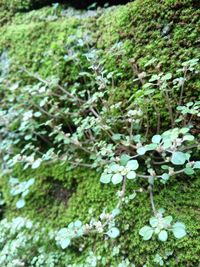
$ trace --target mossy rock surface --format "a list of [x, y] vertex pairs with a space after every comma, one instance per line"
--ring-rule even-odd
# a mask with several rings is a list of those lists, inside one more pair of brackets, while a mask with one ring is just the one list
[[16, 12], [21, 11], [29, 11], [33, 9], [38, 9], [42, 7], [47, 6], [63, 4], [63, 5], [68, 6], [74, 7], [78, 9], [94, 8], [97, 6], [112, 5], [125, 4], [131, 1], [125, 0], [118, 0], [114, 1], [114, 0], [107, 1], [103, 0], [99, 0], [94, 3], [92, 0], [87, 0], [83, 1], [77, 0], [57, 0], [59, 1], [53, 0], [11, 0], [9, 1], [3, 0], [0, 1], [0, 6], [8, 10]]
[[[156, 57], [158, 63], [152, 71], [158, 71], [173, 72], [184, 61], [199, 56], [199, 44], [200, 10], [197, 2], [190, 0], [168, 0], [160, 1], [148, 0], [136, 1], [123, 6], [84, 13], [72, 10], [55, 12], [55, 8], [47, 7], [26, 13], [18, 13], [10, 19], [0, 28], [0, 52], [7, 51], [12, 64], [9, 76], [12, 82], [20, 82], [22, 86], [28, 84], [33, 84], [37, 82], [20, 69], [26, 68], [33, 73], [38, 73], [44, 78], [55, 76], [62, 84], [69, 83], [69, 91], [75, 83], [82, 83], [83, 89], [85, 85], [79, 76], [80, 71], [88, 70], [89, 65], [85, 55], [89, 49], [100, 49], [106, 68], [110, 71], [116, 71], [122, 73], [116, 84], [116, 91], [110, 102], [114, 103], [130, 96], [139, 89], [139, 84], [133, 85], [132, 81], [135, 77], [133, 70], [133, 64], [137, 64], [139, 71], [143, 70], [147, 61]], [[163, 256], [168, 250], [174, 253], [168, 258], [166, 266], [199, 267], [200, 243], [199, 229], [200, 215], [200, 179], [199, 174], [193, 177], [183, 176], [172, 179], [166, 186], [159, 186], [155, 194], [156, 203], [166, 209], [166, 215], [171, 214], [173, 218], [182, 221], [186, 224], [188, 233], [186, 237], [177, 241], [171, 234], [168, 242], [164, 244], [154, 239], [150, 241], [143, 241], [138, 233], [140, 228], [147, 223], [151, 213], [151, 209], [147, 192], [137, 194], [132, 203], [124, 207], [120, 216], [118, 224], [122, 234], [116, 241], [104, 240], [104, 236], [89, 236], [83, 242], [85, 247], [82, 253], [78, 250], [78, 244], [74, 244], [67, 252], [71, 256], [70, 263], [77, 264], [84, 263], [87, 255], [91, 251], [104, 257], [99, 261], [98, 266], [110, 266], [117, 267], [122, 257], [127, 258], [137, 266], [156, 266], [153, 260], [157, 253]], [[84, 222], [88, 222], [91, 215], [89, 211], [93, 209], [93, 215], [98, 216], [106, 206], [110, 210], [116, 205], [116, 192], [118, 188], [114, 186], [104, 186], [100, 184], [99, 179], [100, 173], [86, 168], [70, 169], [68, 165], [59, 163], [49, 165], [43, 165], [37, 170], [30, 170], [24, 171], [20, 165], [15, 167], [12, 176], [25, 180], [34, 177], [36, 181], [27, 200], [26, 206], [21, 210], [15, 210], [16, 199], [10, 196], [8, 181], [9, 177], [5, 175], [1, 180], [1, 187], [6, 203], [4, 216], [10, 219], [16, 216], [24, 216], [39, 222], [49, 230], [63, 227], [75, 219], [80, 219]], [[188, 87], [186, 95], [188, 99], [199, 96], [199, 81], [196, 77]], [[128, 186], [128, 192], [140, 188], [141, 184], [134, 185], [130, 182]], [[65, 55], [70, 49], [75, 58], [65, 60]], [[113, 248], [120, 243], [119, 255], [113, 255]], [[160, 98], [157, 103], [162, 107], [163, 103]], [[161, 127], [166, 128], [167, 120]], [[62, 262], [58, 267], [66, 266]], [[51, 245], [47, 244], [47, 248], [52, 249]], [[0, 93], [6, 95], [7, 91]]]

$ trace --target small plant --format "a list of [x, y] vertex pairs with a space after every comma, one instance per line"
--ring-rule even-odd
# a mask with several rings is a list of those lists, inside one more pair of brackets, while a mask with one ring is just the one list
[[117, 184], [122, 182], [124, 178], [130, 179], [131, 180], [136, 178], [136, 174], [135, 169], [136, 171], [139, 167], [138, 161], [136, 160], [129, 160], [128, 161], [129, 157], [128, 155], [124, 155], [121, 157], [120, 164], [113, 163], [109, 165], [107, 169], [106, 168], [101, 176], [100, 181], [103, 183], [109, 183], [112, 181], [113, 184]]
[[143, 238], [143, 240], [149, 240], [152, 238], [153, 234], [156, 234], [157, 235], [159, 240], [163, 242], [167, 241], [168, 237], [168, 232], [172, 232], [175, 238], [180, 239], [178, 238], [183, 238], [186, 234], [185, 226], [183, 223], [179, 222], [172, 224], [173, 219], [172, 216], [167, 216], [163, 217], [163, 210], [158, 210], [158, 211], [155, 217], [151, 217], [149, 221], [150, 225], [151, 226], [145, 226], [141, 228], [139, 233]]
[[104, 234], [110, 237], [111, 238], [116, 238], [120, 234], [119, 230], [115, 225], [115, 217], [119, 214], [120, 210], [116, 208], [110, 213], [106, 213], [105, 211], [99, 216], [99, 220], [94, 219], [96, 218], [91, 219], [90, 223], [85, 225], [79, 220], [74, 221], [76, 222], [71, 222], [68, 226], [68, 227], [60, 229], [57, 233], [55, 237], [55, 239], [58, 245], [63, 249], [67, 248], [71, 243], [74, 240], [80, 237], [86, 236], [90, 233], [97, 233]]
[[26, 202], [25, 203], [25, 198], [29, 193], [29, 188], [34, 184], [35, 180], [36, 179], [32, 178], [27, 181], [20, 182], [19, 179], [11, 177], [9, 180], [10, 188], [10, 192], [12, 196], [16, 196], [19, 195], [20, 197], [20, 198], [16, 203], [16, 207], [19, 209], [23, 208], [25, 206]]
[[169, 262], [167, 261], [169, 257], [173, 255], [173, 251], [166, 251], [164, 255], [165, 256], [162, 256], [158, 254], [156, 254], [153, 261], [155, 261], [153, 262], [160, 266], [169, 265]]
[[[72, 168], [82, 166], [96, 169], [101, 172], [100, 182], [107, 186], [112, 184], [118, 188], [116, 208], [109, 213], [104, 210], [98, 219], [92, 218], [88, 224], [83, 224], [80, 220], [76, 220], [58, 231], [55, 235], [57, 245], [65, 249], [90, 233], [97, 233], [112, 239], [117, 238], [120, 234], [116, 218], [123, 206], [136, 198], [136, 191], [145, 194], [149, 194], [153, 215], [149, 220], [150, 224], [143, 227], [139, 233], [144, 240], [150, 240], [155, 234], [160, 241], [166, 242], [171, 231], [176, 239], [184, 237], [187, 233], [185, 225], [180, 222], [172, 223], [173, 219], [171, 215], [163, 217], [163, 212], [157, 210], [154, 201], [154, 189], [159, 183], [167, 185], [170, 179], [175, 176], [182, 175], [192, 176], [200, 167], [200, 163], [197, 159], [198, 139], [193, 133], [194, 122], [199, 116], [199, 101], [187, 102], [183, 100], [185, 87], [190, 78], [198, 72], [197, 64], [198, 60], [194, 59], [181, 64], [181, 68], [174, 73], [156, 73], [138, 72], [137, 66], [133, 67], [138, 78], [133, 81], [138, 83], [139, 89], [128, 99], [110, 104], [111, 99], [115, 92], [115, 81], [120, 77], [120, 73], [107, 71], [99, 57], [100, 51], [88, 48], [90, 39], [86, 36], [77, 41], [72, 35], [68, 48], [69, 52], [64, 54], [63, 63], [67, 61], [73, 62], [80, 70], [76, 83], [66, 89], [65, 85], [61, 85], [58, 77], [50, 77], [46, 79], [20, 66], [20, 70], [35, 80], [35, 84], [23, 86], [16, 84], [11, 85], [11, 91], [17, 90], [18, 100], [8, 98], [0, 111], [1, 121], [0, 128], [3, 140], [0, 147], [4, 165], [4, 171], [10, 171], [16, 163], [22, 163], [25, 169], [29, 168], [36, 169], [43, 164], [50, 164], [56, 161], [68, 162]], [[24, 183], [15, 178], [11, 178], [10, 182], [12, 195], [21, 197], [16, 204], [17, 208], [21, 208], [26, 204], [24, 199], [29, 192], [29, 188], [34, 182], [34, 178]], [[138, 180], [143, 180], [144, 187], [139, 190], [134, 190], [133, 194], [126, 196], [127, 183], [137, 184]], [[77, 47], [81, 48], [84, 52], [84, 57], [89, 65], [83, 71], [79, 61], [80, 57]], [[165, 120], [170, 123], [169, 129], [162, 132], [162, 128], [161, 108], [165, 113]], [[154, 60], [148, 63], [145, 68], [153, 64]], [[151, 123], [151, 115], [154, 119], [153, 127]], [[57, 11], [57, 5], [53, 10]]]

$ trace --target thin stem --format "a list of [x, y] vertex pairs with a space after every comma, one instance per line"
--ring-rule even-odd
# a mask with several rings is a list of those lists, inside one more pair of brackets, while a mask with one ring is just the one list
[[146, 127], [145, 138], [147, 138], [149, 131], [150, 124], [149, 126], [149, 124], [148, 111], [146, 112], [147, 120], [146, 124], [147, 122]]
[[153, 189], [151, 185], [150, 185], [148, 189], [149, 189], [150, 196], [150, 200], [152, 208], [154, 215], [155, 217], [157, 215], [157, 211], [155, 206], [153, 194]]
[[39, 106], [33, 103], [35, 102], [31, 101], [30, 102], [32, 105], [43, 113], [50, 117], [51, 118], [52, 118], [56, 119], [57, 117], [46, 111], [46, 110]]
[[[24, 68], [21, 68], [22, 71], [26, 73], [30, 76], [38, 80], [46, 85], [47, 85], [51, 84], [46, 80], [40, 77], [40, 76], [33, 73]], [[85, 102], [85, 101], [81, 99], [76, 96], [75, 96], [69, 92], [63, 87], [61, 85], [57, 84], [57, 87], [68, 96], [74, 100], [78, 101], [79, 102], [83, 102], [81, 103]]]
[[119, 208], [122, 202], [123, 197], [124, 199], [126, 188], [126, 177], [124, 177], [123, 180], [122, 189], [120, 193], [120, 197], [119, 201], [117, 205], [117, 208]]
[[171, 126], [173, 129], [174, 125], [174, 121], [173, 112], [170, 101], [169, 95], [167, 89], [164, 94], [166, 101], [167, 106], [169, 113], [171, 122]]
[[180, 106], [182, 102], [183, 95], [185, 82], [186, 79], [187, 69], [185, 69], [183, 78], [183, 82], [181, 86], [181, 90], [179, 99], [178, 106]]

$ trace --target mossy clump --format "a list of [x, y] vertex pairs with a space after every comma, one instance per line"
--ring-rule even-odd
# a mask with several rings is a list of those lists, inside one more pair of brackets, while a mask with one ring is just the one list
[[[200, 199], [196, 197], [200, 194], [199, 189], [199, 178], [191, 178], [185, 177], [181, 179], [174, 179], [166, 186], [159, 186], [155, 192], [155, 200], [158, 206], [165, 208], [165, 215], [171, 214], [175, 220], [183, 221], [187, 226], [187, 236], [183, 239], [176, 241], [172, 235], [169, 236], [169, 241], [163, 244], [154, 238], [150, 241], [143, 241], [139, 235], [139, 230], [143, 225], [148, 224], [148, 220], [151, 215], [151, 209], [149, 201], [148, 191], [142, 193], [138, 193], [132, 203], [124, 204], [118, 220], [118, 226], [121, 231], [120, 237], [113, 242], [108, 240], [104, 241], [104, 237], [100, 235], [92, 235], [85, 238], [81, 243], [84, 247], [83, 255], [79, 253], [80, 242], [76, 242], [72, 248], [69, 248], [69, 253], [75, 256], [74, 262], [84, 261], [84, 256], [91, 251], [100, 256], [104, 255], [106, 259], [106, 263], [116, 267], [122, 257], [126, 257], [137, 266], [153, 266], [154, 256], [158, 253], [163, 256], [168, 252], [174, 252], [167, 261], [170, 266], [197, 266], [199, 258], [198, 257], [200, 251], [198, 230], [200, 217], [198, 209], [200, 205]], [[34, 223], [38, 222], [49, 231], [53, 229], [58, 229], [77, 219], [81, 219], [84, 223], [88, 223], [92, 217], [98, 218], [104, 208], [111, 210], [115, 207], [117, 200], [116, 195], [117, 187], [104, 186], [99, 183], [99, 175], [94, 171], [90, 171], [84, 168], [70, 170], [68, 165], [61, 165], [57, 163], [51, 166], [46, 165], [42, 166], [36, 171], [24, 171], [22, 167], [18, 165], [13, 172], [13, 176], [26, 180], [31, 177], [35, 177], [35, 183], [28, 197], [26, 206], [21, 210], [17, 210], [15, 204], [17, 199], [10, 196], [8, 182], [7, 178], [2, 179], [1, 185], [6, 204], [5, 214], [7, 218], [13, 218], [20, 215], [32, 219]], [[134, 189], [140, 189], [140, 184], [135, 185], [130, 181], [127, 188], [127, 195], [132, 193]], [[112, 256], [114, 247], [120, 245], [120, 252], [116, 257]]]
[[[94, 49], [100, 51], [103, 64], [108, 71], [114, 71], [119, 74], [114, 85], [114, 92], [110, 97], [110, 104], [127, 99], [140, 89], [141, 83], [132, 83], [139, 73], [146, 70], [145, 64], [152, 58], [156, 58], [155, 64], [150, 69], [150, 73], [165, 72], [174, 72], [181, 63], [189, 59], [199, 57], [199, 42], [200, 10], [192, 0], [171, 0], [159, 1], [149, 0], [141, 1], [137, 0], [127, 5], [91, 12], [82, 13], [70, 10], [57, 11], [51, 7], [47, 7], [40, 10], [27, 13], [16, 14], [8, 24], [1, 27], [0, 52], [7, 51], [11, 62], [9, 74], [10, 83], [19, 82], [19, 86], [32, 85], [38, 82], [23, 71], [24, 67], [46, 79], [51, 78], [59, 79], [60, 84], [67, 85], [67, 90], [73, 90], [77, 82], [83, 91], [88, 84], [79, 73], [89, 70], [90, 65], [87, 60], [87, 53]], [[200, 203], [199, 195], [200, 181], [199, 176], [189, 178], [185, 176], [172, 179], [166, 186], [160, 185], [155, 193], [155, 201], [162, 207], [166, 209], [166, 215], [171, 214], [175, 220], [183, 221], [187, 227], [187, 236], [181, 240], [176, 241], [171, 234], [168, 241], [164, 244], [155, 239], [147, 242], [142, 240], [138, 233], [140, 228], [147, 223], [152, 214], [147, 190], [142, 193], [138, 193], [135, 199], [123, 208], [119, 217], [118, 226], [121, 231], [120, 237], [115, 240], [107, 240], [105, 236], [97, 235], [88, 236], [82, 242], [84, 246], [83, 252], [80, 253], [79, 241], [68, 250], [73, 264], [84, 263], [88, 253], [92, 251], [98, 256], [102, 256], [97, 266], [117, 266], [122, 258], [127, 258], [138, 266], [155, 266], [154, 258], [157, 253], [164, 257], [168, 251], [173, 252], [167, 261], [169, 266], [198, 266], [200, 250], [199, 227], [200, 215], [199, 211]], [[4, 216], [10, 219], [20, 215], [39, 223], [48, 230], [57, 229], [65, 226], [73, 220], [80, 219], [85, 223], [89, 222], [93, 215], [96, 219], [106, 207], [110, 212], [115, 206], [117, 201], [116, 192], [120, 189], [116, 186], [103, 186], [99, 181], [100, 173], [86, 168], [80, 168], [73, 169], [66, 163], [57, 162], [53, 164], [43, 164], [36, 170], [29, 169], [25, 171], [19, 163], [14, 169], [11, 176], [18, 178], [22, 181], [31, 178], [36, 178], [27, 198], [26, 206], [20, 210], [15, 209], [17, 198], [10, 195], [9, 181], [10, 175], [3, 176], [1, 180], [1, 187], [5, 201]], [[187, 87], [185, 95], [187, 99], [197, 98], [199, 94], [199, 83], [197, 75]], [[127, 194], [131, 194], [134, 189], [140, 189], [141, 183], [135, 185], [130, 181], [128, 185]], [[2, 96], [9, 95], [10, 91], [5, 87], [1, 92]], [[156, 104], [163, 106], [163, 100], [158, 97]], [[116, 254], [112, 251], [120, 244], [120, 251]], [[166, 112], [162, 116], [165, 120], [167, 116]], [[168, 124], [167, 118], [163, 128]]]
[[[120, 94], [122, 98], [128, 94], [130, 95], [139, 89], [137, 83], [129, 82], [138, 77], [137, 74], [146, 70], [145, 64], [154, 58], [156, 60], [151, 69], [154, 73], [165, 72], [169, 72], [174, 73], [181, 63], [192, 58], [198, 58], [199, 54], [199, 34], [198, 30], [200, 25], [200, 9], [196, 7], [195, 3], [191, 0], [187, 1], [168, 1], [166, 0], [161, 3], [158, 1], [147, 0], [143, 1], [136, 1], [121, 7], [105, 11], [103, 15], [97, 20], [98, 30], [97, 34], [98, 38], [97, 46], [102, 49], [106, 64], [106, 68], [113, 71], [118, 70], [124, 74], [118, 80], [116, 86], [116, 100]], [[188, 97], [198, 96], [198, 77], [190, 86], [187, 93]]]

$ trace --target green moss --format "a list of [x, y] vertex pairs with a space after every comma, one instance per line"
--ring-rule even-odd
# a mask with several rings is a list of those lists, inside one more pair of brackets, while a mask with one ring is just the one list
[[[160, 67], [155, 66], [154, 72], [162, 71], [173, 72], [180, 66], [180, 63], [192, 58], [198, 57], [199, 53], [199, 47], [197, 44], [199, 40], [198, 30], [200, 22], [200, 10], [194, 6], [193, 1], [163, 1], [161, 5], [158, 1], [146, 0], [141, 3], [141, 1], [136, 1], [125, 6], [119, 7], [106, 11], [98, 20], [98, 47], [103, 49], [107, 67], [112, 71], [118, 69], [124, 73], [121, 80], [118, 80], [118, 88], [127, 81], [137, 76], [132, 70], [130, 60], [134, 60], [138, 65], [138, 71], [142, 72], [147, 61], [153, 58], [157, 58]], [[120, 41], [123, 45], [123, 59], [121, 60], [122, 56], [112, 52], [112, 46]], [[125, 93], [129, 90], [132, 92], [133, 84], [127, 82]], [[110, 59], [112, 56], [112, 62]]]
[[[66, 222], [66, 208], [69, 204], [70, 198], [75, 194], [77, 190], [80, 191], [79, 186], [85, 177], [92, 178], [97, 174], [95, 172], [82, 169], [79, 168], [75, 169], [71, 169], [68, 165], [60, 163], [55, 163], [50, 166], [45, 164], [35, 171], [33, 170], [23, 170], [22, 166], [18, 164], [14, 169], [11, 176], [17, 178], [21, 181], [27, 180], [31, 178], [35, 178], [35, 184], [31, 187], [31, 191], [27, 198], [27, 203], [26, 208], [21, 210], [17, 210], [15, 206], [16, 202], [19, 198], [18, 196], [13, 198], [10, 193], [9, 181], [10, 175], [4, 176], [1, 182], [2, 191], [6, 202], [9, 207], [7, 210], [7, 216], [12, 217], [18, 215], [28, 216], [29, 218], [43, 221], [45, 217], [49, 217], [49, 223], [52, 227], [52, 224], [57, 227], [62, 223], [67, 223], [63, 221], [63, 217]], [[49, 208], [52, 211], [49, 215]], [[69, 217], [69, 221], [73, 220]], [[40, 214], [40, 216], [36, 215]]]
[[[199, 56], [199, 38], [198, 34], [200, 10], [193, 5], [193, 1], [173, 0], [158, 1], [150, 0], [141, 1], [137, 0], [125, 6], [116, 7], [103, 11], [103, 15], [98, 20], [98, 14], [94, 16], [85, 16], [79, 13], [69, 13], [65, 16], [58, 15], [55, 19], [53, 8], [46, 8], [25, 14], [16, 14], [8, 24], [0, 28], [0, 51], [7, 49], [13, 64], [9, 75], [11, 82], [20, 81], [21, 85], [36, 83], [34, 79], [19, 71], [23, 66], [33, 72], [37, 72], [44, 78], [55, 76], [59, 78], [61, 83], [68, 82], [69, 88], [78, 82], [84, 88], [85, 84], [78, 75], [80, 71], [88, 70], [88, 63], [84, 54], [88, 51], [88, 47], [100, 49], [106, 69], [122, 74], [115, 84], [115, 94], [110, 97], [111, 103], [128, 98], [140, 88], [140, 84], [133, 84], [133, 80], [136, 76], [132, 67], [133, 62], [137, 63], [139, 71], [143, 71], [148, 60], [156, 57], [161, 64], [150, 69], [152, 73], [159, 71], [174, 72], [181, 62]], [[105, 237], [100, 235], [87, 237], [83, 242], [85, 247], [83, 253], [78, 252], [78, 245], [76, 242], [69, 251], [72, 255], [73, 263], [84, 262], [88, 252], [92, 250], [96, 254], [105, 257], [99, 264], [99, 266], [117, 266], [121, 256], [127, 257], [138, 266], [146, 265], [154, 267], [153, 258], [156, 253], [163, 255], [168, 250], [173, 251], [173, 255], [169, 259], [169, 266], [188, 266], [195, 267], [199, 265], [200, 239], [198, 234], [199, 228], [200, 214], [199, 210], [200, 204], [199, 194], [200, 186], [200, 180], [198, 175], [195, 179], [186, 177], [174, 179], [166, 186], [158, 186], [158, 190], [155, 194], [155, 199], [159, 206], [166, 208], [166, 214], [172, 214], [175, 219], [182, 221], [187, 225], [188, 235], [183, 240], [177, 241], [170, 235], [169, 241], [164, 245], [154, 239], [148, 242], [142, 241], [138, 233], [140, 228], [147, 223], [151, 213], [148, 193], [138, 193], [136, 199], [122, 210], [119, 220], [121, 235], [116, 241], [104, 241]], [[34, 177], [36, 181], [27, 197], [27, 205], [21, 210], [17, 210], [15, 206], [17, 199], [10, 196], [8, 182], [9, 176], [4, 176], [1, 180], [1, 185], [6, 203], [5, 210], [5, 216], [11, 218], [19, 215], [31, 218], [34, 222], [38, 221], [49, 230], [61, 227], [78, 218], [87, 223], [90, 219], [89, 209], [93, 208], [93, 214], [96, 218], [106, 206], [111, 210], [116, 204], [116, 192], [118, 188], [113, 186], [102, 186], [99, 181], [99, 173], [84, 168], [70, 169], [67, 164], [56, 163], [51, 165], [43, 165], [37, 170], [28, 170], [24, 171], [19, 164], [13, 171], [12, 176], [24, 180]], [[189, 98], [199, 94], [198, 76], [188, 87], [187, 94]], [[112, 256], [113, 247], [121, 243], [120, 255]], [[66, 63], [64, 55], [70, 50], [75, 57]], [[87, 39], [89, 27], [93, 38], [88, 44]], [[163, 103], [158, 96], [154, 102], [162, 107]], [[131, 181], [128, 185], [128, 194], [133, 190]], [[78, 43], [79, 38], [84, 41], [83, 47]], [[162, 118], [167, 116], [165, 111]], [[140, 183], [133, 187], [138, 188]]]
[[6, 9], [15, 13], [16, 12], [21, 11], [25, 12], [24, 11], [32, 10], [30, 9], [36, 8], [54, 3], [54, 1], [48, 0], [41, 0], [43, 1], [37, 0], [8, 0], [10, 1], [4, 0], [0, 0], [0, 7]]
[[[135, 199], [127, 205], [125, 205], [118, 220], [118, 226], [121, 231], [121, 236], [115, 242], [107, 241], [104, 245], [103, 236], [88, 236], [83, 242], [85, 247], [83, 255], [79, 255], [78, 250], [80, 243], [75, 242], [71, 252], [75, 253], [77, 262], [82, 259], [90, 250], [94, 251], [96, 255], [104, 255], [108, 264], [115, 266], [119, 262], [121, 253], [116, 257], [111, 256], [113, 246], [120, 244], [122, 251], [127, 251], [126, 256], [138, 266], [146, 263], [149, 266], [154, 266], [152, 262], [155, 254], [159, 252], [160, 255], [164, 255], [166, 251], [173, 251], [173, 256], [168, 259], [170, 266], [197, 266], [198, 262], [198, 256], [200, 251], [198, 230], [200, 217], [199, 207], [200, 205], [200, 198], [195, 197], [200, 195], [200, 178], [184, 178], [180, 179], [173, 179], [170, 183], [165, 186], [159, 186], [155, 194], [155, 201], [158, 206], [166, 209], [166, 215], [171, 214], [175, 220], [183, 221], [186, 225], [188, 234], [184, 239], [177, 240], [170, 234], [169, 241], [164, 244], [156, 240], [154, 237], [152, 241], [143, 241], [138, 233], [140, 228], [144, 225], [148, 224], [148, 220], [151, 215], [151, 210], [148, 193], [138, 193]], [[89, 222], [91, 218], [91, 214], [89, 210], [93, 211], [93, 216], [97, 218], [106, 206], [110, 211], [116, 204], [116, 187], [104, 186], [99, 183], [99, 176], [96, 172], [81, 168], [70, 170], [68, 165], [61, 165], [57, 163], [51, 166], [45, 165], [41, 167], [36, 171], [25, 171], [18, 165], [13, 172], [13, 176], [28, 180], [29, 177], [35, 177], [36, 182], [27, 198], [27, 205], [20, 211], [16, 210], [15, 205], [16, 200], [9, 195], [8, 179], [1, 179], [1, 184], [7, 207], [5, 214], [9, 219], [18, 215], [31, 218], [35, 222], [39, 222], [49, 229], [62, 227], [76, 219], [80, 219], [84, 222]], [[133, 182], [129, 181], [128, 185], [127, 194], [131, 193], [133, 189], [139, 188], [139, 183], [133, 186]]]
[[[9, 49], [9, 53], [11, 58], [15, 63], [14, 67], [13, 72], [22, 68], [29, 68], [31, 71], [36, 72], [39, 70], [40, 75], [43, 77], [51, 76], [53, 75], [61, 79], [64, 79], [64, 72], [66, 78], [70, 83], [71, 79], [78, 73], [78, 69], [68, 68], [68, 64], [64, 60], [64, 56], [66, 51], [65, 46], [70, 44], [70, 40], [66, 38], [70, 35], [76, 35], [78, 39], [81, 34], [81, 29], [79, 30], [77, 29], [80, 25], [77, 19], [70, 18], [69, 20], [60, 20], [57, 22], [53, 22], [49, 24], [47, 22], [33, 23], [26, 25], [23, 24], [16, 27], [12, 25], [1, 30], [4, 37], [5, 38], [1, 38], [1, 42], [0, 46], [5, 49]], [[16, 76], [12, 75], [13, 78], [17, 79]]]

